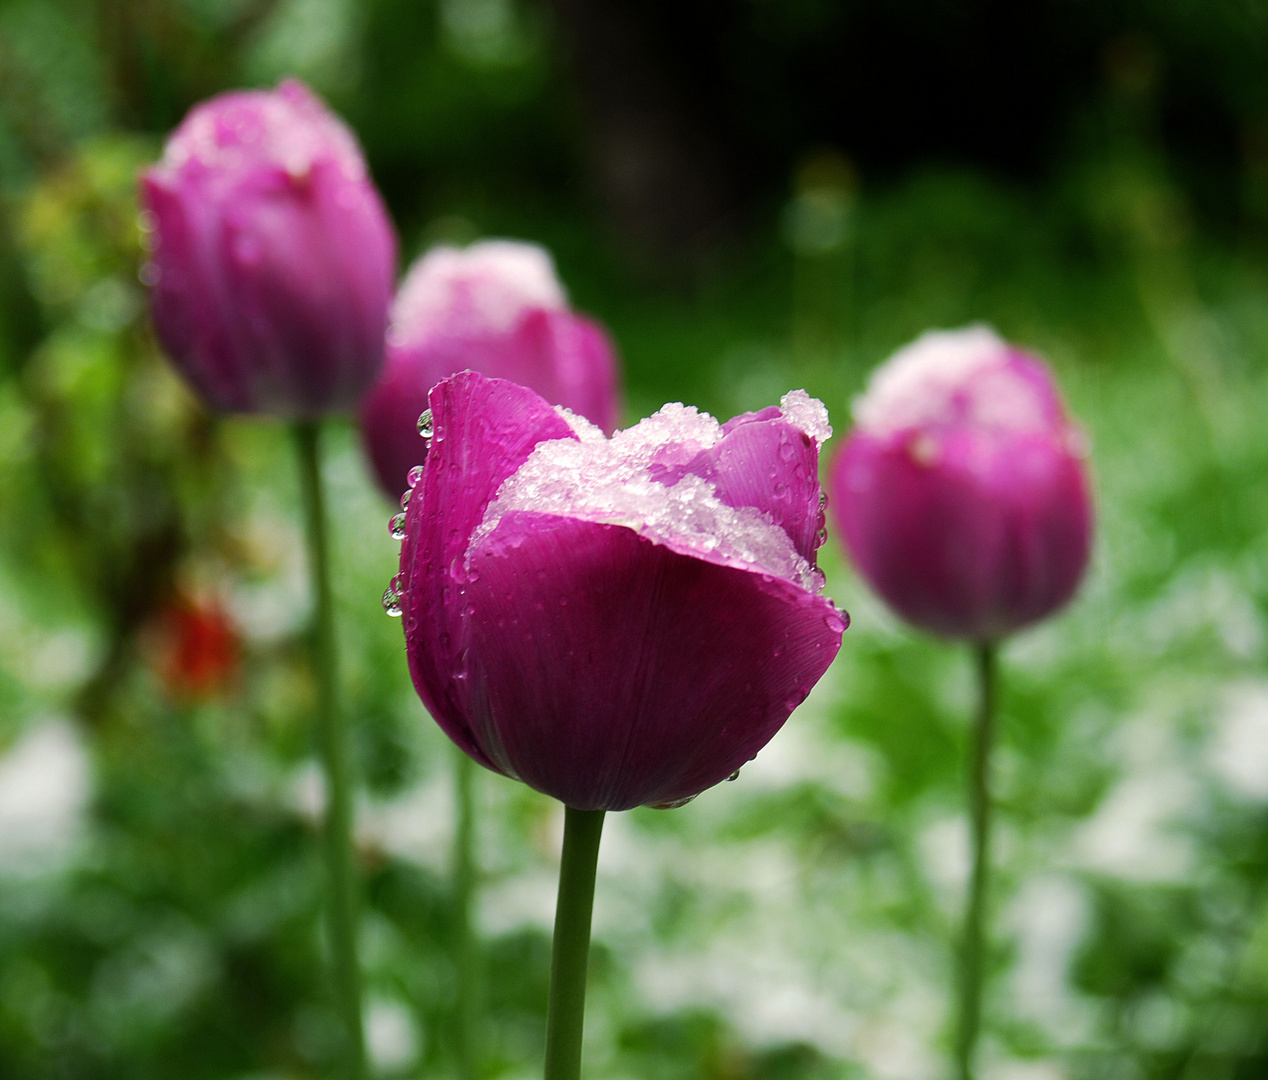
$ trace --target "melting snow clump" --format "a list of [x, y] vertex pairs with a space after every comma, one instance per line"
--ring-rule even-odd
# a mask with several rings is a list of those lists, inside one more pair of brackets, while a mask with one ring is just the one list
[[[518, 471], [504, 482], [470, 541], [467, 558], [492, 533], [504, 515], [513, 511], [527, 511], [627, 527], [648, 539], [680, 553], [783, 578], [815, 593], [822, 589], [822, 579], [795, 548], [786, 532], [755, 507], [730, 507], [718, 497], [714, 484], [688, 472], [670, 486], [652, 477], [685, 465], [724, 438], [719, 421], [694, 407], [672, 402], [650, 417], [608, 439], [592, 424], [559, 409], [581, 441], [561, 439], [540, 443]], [[816, 439], [828, 437], [827, 410], [801, 390], [785, 396], [783, 408], [787, 419]]]

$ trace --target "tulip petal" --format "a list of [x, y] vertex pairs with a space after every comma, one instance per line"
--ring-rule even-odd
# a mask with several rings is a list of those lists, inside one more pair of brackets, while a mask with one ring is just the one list
[[705, 452], [689, 470], [715, 483], [719, 498], [733, 506], [752, 506], [767, 513], [789, 536], [798, 552], [813, 565], [823, 523], [818, 474], [818, 449], [813, 439], [782, 418], [750, 421], [733, 429], [718, 445]]
[[434, 432], [421, 477], [411, 496], [401, 557], [404, 627], [412, 677], [425, 705], [454, 741], [480, 762], [496, 767], [471, 736], [465, 718], [471, 691], [463, 657], [469, 645], [470, 621], [462, 614], [467, 605], [464, 557], [468, 541], [502, 482], [524, 462], [539, 441], [576, 437], [567, 422], [535, 392], [511, 382], [488, 379], [475, 372], [463, 372], [440, 382], [430, 393]]
[[524, 511], [509, 512], [470, 555], [470, 679], [483, 689], [479, 701], [470, 700], [473, 734], [497, 768], [577, 808], [614, 810], [683, 800], [728, 777], [767, 743], [829, 665], [839, 646], [846, 619], [829, 601], [782, 579], [681, 555], [626, 528]]
[[904, 442], [855, 433], [847, 443], [832, 475], [835, 512], [854, 560], [871, 583], [903, 617], [936, 633], [979, 640], [994, 639], [1034, 622], [1064, 604], [1075, 592], [1088, 556], [1091, 530], [1090, 505], [1082, 463], [1047, 435], [1016, 437], [1001, 445], [979, 432], [968, 430], [942, 435], [935, 461], [925, 461]]

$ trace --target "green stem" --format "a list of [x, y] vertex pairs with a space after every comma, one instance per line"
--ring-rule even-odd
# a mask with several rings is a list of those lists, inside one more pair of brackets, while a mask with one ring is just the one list
[[326, 514], [320, 468], [320, 433], [317, 421], [298, 422], [294, 428], [304, 506], [310, 582], [315, 608], [311, 640], [312, 662], [317, 684], [317, 738], [325, 772], [327, 803], [324, 843], [329, 889], [327, 904], [328, 929], [334, 987], [347, 1041], [347, 1074], [351, 1080], [361, 1080], [365, 1073], [360, 974], [356, 944], [357, 916], [357, 885], [352, 842], [352, 787], [347, 730], [339, 703], [332, 593], [330, 583]]
[[990, 853], [991, 800], [989, 783], [990, 761], [995, 732], [996, 696], [996, 646], [987, 641], [974, 646], [980, 698], [971, 733], [968, 778], [972, 862], [962, 942], [960, 995], [956, 1047], [957, 1074], [960, 1080], [973, 1080], [975, 1051], [980, 1029], [985, 935], [984, 929]]
[[583, 811], [567, 806], [553, 944], [546, 1041], [545, 1080], [579, 1080], [587, 971], [597, 860], [604, 817], [604, 811]]
[[454, 943], [457, 974], [457, 1013], [456, 1040], [457, 1074], [459, 1080], [475, 1080], [477, 1075], [475, 1034], [478, 991], [478, 961], [476, 941], [472, 926], [471, 911], [475, 885], [473, 784], [475, 765], [472, 759], [455, 747], [455, 775], [457, 820], [454, 841], [453, 867], [454, 909]]

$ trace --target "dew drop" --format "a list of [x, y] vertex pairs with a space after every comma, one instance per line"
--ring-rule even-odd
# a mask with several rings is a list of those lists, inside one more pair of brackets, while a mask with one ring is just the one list
[[422, 465], [415, 465], [409, 471], [407, 475], [407, 481], [411, 491], [421, 481], [424, 469]]
[[737, 769], [731, 774], [727, 778], [727, 782], [732, 782], [738, 779], [740, 775], [741, 770]]
[[412, 489], [407, 489], [401, 496], [400, 504], [402, 511], [407, 510], [409, 503]]
[[385, 591], [382, 598], [382, 604], [384, 612], [391, 617], [400, 617], [403, 613], [400, 604], [401, 595], [390, 586]]
[[682, 799], [656, 804], [651, 804], [651, 809], [666, 810], [675, 809], [684, 806], [694, 800], [697, 796], [693, 795]]
[[403, 540], [406, 534], [405, 529], [406, 515], [403, 513], [398, 513], [391, 518], [389, 522], [389, 532], [392, 538], [399, 541]]
[[434, 435], [433, 416], [432, 411], [430, 408], [423, 411], [418, 418], [417, 429], [420, 436], [426, 441], [430, 442]]

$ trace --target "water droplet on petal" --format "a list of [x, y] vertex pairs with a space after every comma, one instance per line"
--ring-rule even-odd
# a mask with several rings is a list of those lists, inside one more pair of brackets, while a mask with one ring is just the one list
[[389, 533], [393, 539], [400, 541], [405, 538], [405, 531], [406, 515], [403, 513], [398, 513], [391, 518], [389, 522]]
[[412, 489], [405, 491], [401, 496], [400, 503], [402, 511], [408, 509]]
[[694, 800], [697, 796], [693, 795], [682, 799], [656, 804], [651, 804], [651, 808], [655, 809], [664, 810], [675, 809], [684, 806]]
[[385, 591], [382, 598], [382, 604], [384, 612], [391, 617], [399, 617], [403, 614], [400, 604], [401, 595], [390, 586]]
[[418, 433], [425, 441], [430, 442], [434, 435], [433, 416], [432, 411], [430, 408], [423, 411], [418, 418], [417, 427]]
[[740, 775], [740, 770], [738, 769], [731, 774], [727, 777], [727, 782], [732, 782], [738, 779]]
[[411, 491], [421, 481], [424, 469], [422, 465], [415, 465], [409, 471], [407, 475], [407, 481]]

